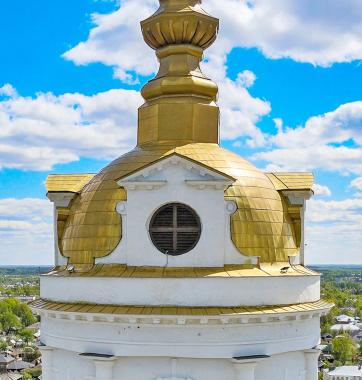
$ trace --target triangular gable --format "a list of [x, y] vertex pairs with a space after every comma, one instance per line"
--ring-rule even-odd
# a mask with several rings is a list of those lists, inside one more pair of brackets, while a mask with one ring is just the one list
[[117, 183], [124, 182], [136, 179], [141, 176], [144, 177], [149, 175], [145, 174], [153, 170], [156, 170], [156, 166], [162, 167], [162, 163], [170, 162], [171, 164], [174, 158], [174, 164], [180, 163], [190, 170], [195, 169], [199, 171], [203, 176], [209, 176], [211, 179], [216, 180], [231, 181], [233, 182], [237, 179], [210, 166], [204, 164], [198, 161], [185, 156], [181, 155], [177, 153], [172, 153], [172, 154], [162, 157], [139, 168], [117, 179]]

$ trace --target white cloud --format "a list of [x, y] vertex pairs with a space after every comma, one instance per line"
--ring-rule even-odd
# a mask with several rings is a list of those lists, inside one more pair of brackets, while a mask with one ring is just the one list
[[306, 232], [307, 250], [306, 248], [308, 262], [316, 264], [321, 263], [348, 263], [361, 264], [362, 230], [362, 199], [354, 198], [339, 201], [310, 200], [307, 207], [307, 225]]
[[347, 222], [356, 223], [362, 224], [362, 199], [354, 198], [347, 199], [338, 201], [334, 200], [328, 201], [311, 199], [308, 204], [308, 220], [311, 222]]
[[225, 41], [224, 45], [230, 47], [255, 47], [261, 50], [268, 58], [290, 58], [299, 62], [307, 62], [317, 65], [327, 66], [337, 62], [349, 62], [357, 59], [362, 59], [362, 41], [360, 37], [362, 33], [362, 10], [360, 0], [331, 1], [327, 0], [306, 0], [302, 1], [290, 0], [204, 0], [204, 8], [221, 19], [221, 28], [220, 37]]
[[[34, 97], [21, 97], [12, 86], [6, 85], [9, 95], [0, 102], [0, 168], [13, 168], [29, 170], [48, 170], [57, 164], [76, 161], [83, 157], [110, 160], [128, 151], [136, 144], [137, 108], [141, 105], [143, 100], [138, 92], [124, 89], [112, 90], [91, 96], [87, 96], [77, 93], [56, 96], [50, 93], [39, 93]], [[244, 73], [242, 78], [233, 82], [225, 78], [221, 91], [224, 95], [221, 102], [222, 110], [221, 116], [223, 123], [229, 127], [222, 129], [222, 138], [232, 139], [242, 136], [249, 136], [249, 144], [262, 145], [266, 139], [256, 125], [262, 116], [270, 113], [270, 105], [261, 99], [253, 98], [244, 86], [246, 80], [250, 86], [255, 79], [251, 73]]]
[[151, 75], [157, 68], [157, 60], [152, 50], [144, 43], [139, 22], [152, 14], [156, 8], [157, 0], [127, 0], [121, 2], [121, 7], [115, 12], [108, 14], [93, 14], [92, 19], [95, 26], [90, 32], [87, 41], [82, 42], [64, 54], [65, 58], [74, 62], [79, 65], [83, 65], [95, 62], [100, 62], [115, 68], [115, 76], [125, 82], [135, 82], [134, 72], [141, 75]]
[[256, 125], [262, 117], [270, 113], [271, 107], [269, 103], [261, 99], [252, 97], [246, 88], [253, 84], [256, 78], [254, 74], [248, 71], [240, 74], [235, 82], [225, 77], [219, 82], [220, 98], [219, 102], [221, 115], [221, 137], [225, 140], [233, 140], [240, 137], [247, 136], [249, 145], [254, 146], [261, 146], [265, 144], [265, 138], [262, 132]]
[[[92, 15], [95, 26], [91, 31], [87, 40], [79, 44], [64, 54], [65, 58], [82, 65], [94, 62], [99, 62], [113, 67], [115, 76], [124, 82], [129, 83], [137, 82], [138, 75], [149, 75], [155, 72], [158, 66], [154, 51], [147, 46], [142, 37], [139, 21], [148, 17], [157, 9], [158, 1], [154, 0], [123, 0], [120, 9], [110, 14], [100, 15]], [[222, 108], [221, 118], [224, 126], [221, 131], [223, 139], [234, 139], [238, 137], [247, 137], [249, 145], [258, 146], [264, 144], [264, 136], [255, 125], [259, 120], [270, 112], [270, 104], [265, 101], [251, 96], [247, 89], [253, 85], [256, 79], [256, 75], [247, 69], [238, 75], [234, 82], [226, 77], [226, 54], [229, 49], [222, 37], [219, 43], [206, 53], [207, 63], [203, 63], [204, 70], [208, 76], [217, 81], [220, 89], [220, 104]]]
[[0, 96], [12, 97], [16, 97], [17, 96], [17, 92], [15, 88], [12, 85], [8, 84], [3, 85], [5, 86], [0, 87]]
[[355, 179], [351, 182], [351, 187], [353, 187], [357, 189], [362, 191], [362, 177], [359, 177]]
[[[207, 57], [220, 69], [224, 64], [228, 53], [235, 47], [259, 48], [268, 58], [290, 58], [297, 61], [327, 66], [337, 62], [348, 62], [362, 58], [362, 42], [360, 36], [362, 32], [362, 10], [359, 0], [351, 0], [337, 1], [321, 0], [317, 3], [313, 0], [298, 1], [292, 0], [223, 0], [205, 0], [202, 5], [211, 14], [220, 18], [221, 26], [219, 40], [207, 53]], [[78, 64], [85, 64], [100, 62], [115, 68], [115, 75], [125, 81], [134, 81], [134, 72], [143, 75], [151, 74], [157, 67], [155, 57], [142, 40], [139, 22], [152, 14], [158, 7], [158, 0], [121, 0], [119, 10], [109, 14], [94, 14], [92, 18], [95, 25], [89, 35], [87, 40], [80, 43], [65, 53], [64, 57]]]
[[56, 96], [50, 93], [40, 93], [33, 97], [13, 96], [0, 101], [0, 169], [4, 167], [33, 170], [48, 170], [57, 164], [75, 161], [82, 157], [89, 157], [99, 159], [111, 159], [119, 156], [133, 147], [135, 143], [137, 119], [137, 108], [142, 102], [141, 96], [135, 91], [118, 89], [90, 96], [75, 93]]
[[269, 142], [270, 146], [269, 150], [255, 154], [252, 159], [259, 160], [263, 160], [268, 162], [268, 170], [309, 170], [322, 169], [332, 171], [338, 171], [344, 175], [352, 173], [362, 175], [362, 100], [341, 105], [335, 110], [319, 116], [312, 117], [307, 121], [305, 125], [295, 128], [283, 127], [282, 123], [278, 118], [276, 125], [278, 130], [277, 134], [269, 137]]
[[331, 190], [326, 186], [325, 186], [318, 184], [314, 184], [313, 189], [315, 195], [318, 196], [331, 196]]
[[[272, 3], [268, 0], [208, 0], [203, 2], [204, 8], [211, 14], [220, 18], [221, 26], [219, 38], [213, 46], [205, 52], [207, 61], [201, 65], [207, 75], [219, 83], [220, 91], [220, 104], [222, 108], [222, 139], [233, 139], [247, 136], [250, 147], [260, 146], [265, 143], [265, 137], [256, 126], [257, 122], [270, 112], [270, 105], [262, 99], [253, 98], [247, 90], [254, 83], [256, 76], [248, 70], [241, 72], [235, 82], [227, 78], [227, 56], [234, 47], [256, 47], [263, 51], [266, 56], [274, 58], [289, 57], [297, 61], [308, 62], [320, 65], [328, 65], [334, 62], [348, 62], [354, 59], [362, 59], [361, 22], [362, 12], [358, 0], [350, 0], [333, 2], [322, 0], [317, 4], [311, 0], [300, 2], [293, 0], [277, 0]], [[64, 57], [80, 65], [98, 62], [114, 67], [115, 76], [124, 82], [133, 83], [138, 80], [138, 75], [150, 75], [158, 69], [154, 53], [144, 42], [141, 34], [139, 22], [152, 14], [158, 7], [158, 0], [121, 0], [119, 9], [109, 14], [93, 14], [94, 27], [90, 32], [88, 38], [65, 53]]]
[[53, 208], [51, 203], [47, 200], [34, 198], [14, 199], [0, 199], [0, 262], [10, 264], [39, 264], [50, 264], [53, 260]]
[[276, 136], [271, 139], [274, 144], [282, 148], [291, 147], [300, 147], [319, 146], [323, 144], [340, 144], [352, 139], [357, 145], [362, 145], [362, 101], [356, 101], [341, 105], [333, 111], [320, 115], [312, 117], [307, 121], [305, 125], [295, 128], [285, 128], [279, 132]]

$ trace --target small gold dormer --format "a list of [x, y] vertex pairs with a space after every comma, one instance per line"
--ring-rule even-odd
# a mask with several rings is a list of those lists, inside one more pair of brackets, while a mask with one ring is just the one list
[[57, 229], [58, 246], [61, 247], [60, 243], [63, 235], [65, 225], [69, 216], [71, 204], [75, 197], [80, 193], [83, 188], [96, 174], [56, 174], [54, 175], [48, 175], [46, 182], [47, 196], [50, 201], [54, 203], [55, 211], [56, 213]]

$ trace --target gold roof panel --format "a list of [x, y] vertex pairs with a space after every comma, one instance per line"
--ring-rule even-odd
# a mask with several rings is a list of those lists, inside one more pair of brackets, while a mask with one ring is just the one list
[[299, 248], [296, 239], [296, 235], [292, 221], [287, 211], [286, 200], [275, 188], [269, 177], [256, 168], [249, 162], [237, 155], [222, 148], [217, 144], [203, 143], [193, 143], [179, 146], [175, 142], [151, 144], [136, 148], [110, 164], [90, 180], [72, 203], [67, 221], [65, 225], [60, 247], [64, 256], [70, 258], [69, 263], [80, 264], [93, 264], [95, 258], [109, 255], [117, 246], [122, 236], [121, 225], [121, 218], [116, 212], [116, 204], [127, 199], [126, 191], [117, 185], [117, 180], [159, 160], [174, 154], [190, 159], [237, 180], [225, 191], [225, 198], [236, 202], [238, 209], [231, 217], [231, 235], [234, 243], [241, 253], [247, 256], [259, 256], [262, 262], [288, 262], [288, 257], [297, 254]]
[[[65, 266], [56, 267], [43, 276], [68, 277], [85, 277], [140, 278], [202, 278], [217, 277], [221, 278], [228, 277], [232, 278], [239, 277], [278, 277], [313, 276], [320, 276], [319, 274], [301, 265], [295, 265], [291, 266], [287, 263], [280, 263], [276, 264], [263, 264], [259, 267], [243, 265], [229, 265], [220, 268], [216, 267], [205, 268], [201, 267], [130, 267], [123, 264], [96, 264], [83, 271], [69, 271]], [[281, 273], [281, 268], [288, 266], [289, 270], [285, 273]]]
[[52, 174], [47, 177], [45, 185], [46, 185], [47, 192], [71, 192], [76, 193], [80, 192], [85, 185], [96, 175], [94, 174]]
[[39, 299], [31, 302], [29, 305], [34, 310], [39, 311], [43, 310], [50, 311], [105, 314], [130, 315], [158, 315], [181, 316], [186, 316], [190, 315], [201, 316], [255, 315], [266, 314], [279, 314], [301, 312], [329, 309], [334, 305], [322, 300], [316, 302], [300, 304], [286, 305], [279, 305], [252, 307], [248, 306], [230, 307], [177, 307], [173, 306], [121, 305], [96, 304], [78, 303], [60, 303], [47, 300]]
[[313, 186], [314, 182], [314, 177], [313, 173], [305, 172], [296, 173], [292, 172], [285, 172], [283, 173], [267, 173], [267, 175], [274, 185], [277, 190], [311, 190]]

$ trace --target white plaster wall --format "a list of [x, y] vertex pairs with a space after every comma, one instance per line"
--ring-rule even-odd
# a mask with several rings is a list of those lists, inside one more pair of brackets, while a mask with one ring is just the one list
[[132, 305], [167, 305], [190, 306], [234, 306], [241, 305], [246, 306], [294, 304], [318, 301], [320, 297], [320, 276], [264, 277], [230, 277], [224, 278], [220, 277], [196, 278], [102, 278], [41, 276], [41, 298], [62, 302], [84, 302], [105, 304]]
[[319, 341], [320, 325], [319, 317], [290, 321], [229, 324], [223, 325], [165, 325], [134, 323], [127, 323], [84, 321], [59, 319], [43, 316], [41, 327], [41, 341], [48, 346], [79, 352], [93, 352], [118, 356], [167, 356], [195, 358], [231, 358], [237, 356], [262, 355], [276, 355], [287, 352], [308, 349], [317, 345]]
[[[96, 263], [126, 263], [130, 266], [164, 266], [181, 267], [188, 266], [211, 267], [221, 267], [228, 263], [234, 264], [249, 263], [252, 259], [241, 254], [232, 243], [230, 232], [230, 215], [226, 209], [226, 202], [224, 198], [224, 187], [230, 180], [199, 165], [181, 158], [171, 157], [138, 172], [130, 178], [124, 179], [121, 184], [127, 189], [127, 202], [124, 202], [125, 210], [121, 211], [123, 231], [122, 241], [112, 254], [105, 258], [97, 259]], [[196, 211], [201, 220], [202, 230], [200, 240], [193, 250], [183, 255], [167, 257], [154, 246], [150, 238], [148, 230], [150, 220], [155, 211], [165, 204], [174, 202], [184, 203]], [[196, 186], [189, 184], [185, 181], [200, 181], [205, 182], [205, 187], [201, 189]], [[206, 185], [207, 181], [212, 182], [220, 182], [220, 186]], [[156, 182], [164, 182], [163, 186], [156, 186]], [[142, 182], [142, 186], [133, 184]]]
[[257, 365], [255, 372], [255, 380], [306, 380], [305, 374], [306, 370], [305, 365], [305, 358], [304, 351], [295, 351], [287, 353], [273, 356], [272, 358], [262, 361]]
[[[139, 356], [141, 357], [130, 358], [124, 357], [116, 359], [113, 366], [113, 376], [111, 380], [154, 380], [158, 379], [175, 380], [218, 380], [222, 379], [233, 380], [240, 380], [236, 377], [233, 365], [230, 360], [224, 359], [192, 359], [165, 357], [166, 358], [155, 357], [151, 358]], [[262, 361], [256, 366], [255, 376], [255, 380], [305, 380], [305, 368], [303, 351], [287, 353], [269, 358]], [[95, 367], [92, 360], [79, 357], [77, 352], [69, 352], [61, 350], [54, 351], [53, 363], [54, 373], [52, 378], [45, 378], [42, 380], [103, 380], [105, 379], [95, 378]]]
[[55, 203], [54, 205], [54, 209], [53, 214], [54, 218], [53, 222], [54, 238], [54, 262], [55, 266], [64, 266], [67, 264], [67, 260], [61, 253], [59, 248], [58, 239], [58, 235], [57, 224], [58, 214], [57, 209]]

